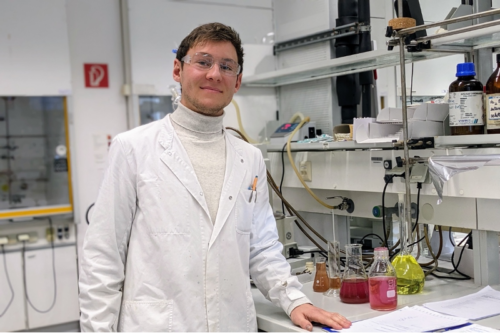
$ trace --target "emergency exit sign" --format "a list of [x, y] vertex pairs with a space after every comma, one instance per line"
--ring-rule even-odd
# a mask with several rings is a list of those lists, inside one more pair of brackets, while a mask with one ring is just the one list
[[85, 86], [87, 88], [109, 88], [108, 64], [84, 64]]

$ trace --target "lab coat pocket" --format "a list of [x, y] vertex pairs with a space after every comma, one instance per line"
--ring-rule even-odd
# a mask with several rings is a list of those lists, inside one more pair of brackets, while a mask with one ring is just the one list
[[[253, 192], [253, 195], [251, 190], [242, 190], [239, 194], [238, 201], [236, 205], [236, 230], [241, 234], [250, 234], [251, 230], [255, 205], [255, 197], [257, 192]], [[249, 200], [250, 196], [252, 196], [252, 200]]]
[[118, 331], [132, 332], [137, 331], [144, 331], [171, 332], [173, 323], [173, 300], [167, 300], [165, 301], [127, 301], [123, 302], [120, 315]]

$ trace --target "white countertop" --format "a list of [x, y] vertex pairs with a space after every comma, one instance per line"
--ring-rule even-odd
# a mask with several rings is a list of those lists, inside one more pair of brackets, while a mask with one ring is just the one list
[[[427, 302], [444, 300], [464, 296], [478, 291], [483, 288], [474, 284], [470, 281], [463, 281], [439, 279], [429, 276], [426, 280], [423, 293], [415, 295], [398, 295], [398, 309], [406, 306], [421, 305]], [[314, 305], [332, 312], [338, 312], [350, 320], [355, 321], [366, 319], [385, 314], [388, 312], [372, 310], [369, 303], [363, 304], [346, 304], [341, 302], [339, 298], [326, 297], [319, 293], [312, 292], [312, 282], [305, 282], [302, 290]], [[272, 332], [292, 331], [299, 332], [306, 332], [293, 324], [290, 319], [282, 309], [275, 306], [263, 296], [257, 288], [252, 288], [252, 293], [255, 304], [257, 315], [258, 328], [265, 331]], [[493, 317], [474, 322], [480, 325], [486, 326], [500, 330], [500, 316]], [[322, 332], [321, 327], [314, 327], [313, 331]], [[491, 287], [500, 291], [500, 285]]]

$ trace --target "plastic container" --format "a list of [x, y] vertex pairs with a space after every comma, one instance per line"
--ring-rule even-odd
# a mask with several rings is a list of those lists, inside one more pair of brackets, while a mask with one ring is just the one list
[[368, 278], [366, 274], [362, 260], [362, 244], [351, 244], [346, 246], [346, 267], [344, 271], [340, 292], [340, 300], [345, 303], [357, 304], [369, 302], [369, 297]]
[[486, 124], [487, 134], [500, 134], [500, 54], [497, 54], [496, 57], [497, 63], [497, 67], [491, 75], [488, 80], [485, 86], [485, 90], [486, 94], [485, 98], [486, 120]]
[[384, 247], [380, 247], [374, 249], [374, 261], [368, 273], [369, 293], [370, 305], [372, 309], [385, 311], [390, 310], [394, 310], [397, 306], [397, 279], [395, 270], [389, 260], [388, 249]]
[[451, 135], [465, 135], [484, 134], [485, 126], [484, 104], [483, 91], [483, 85], [475, 77], [476, 73], [475, 68], [473, 63], [462, 63], [457, 65], [457, 80], [451, 83], [449, 87], [449, 118]]

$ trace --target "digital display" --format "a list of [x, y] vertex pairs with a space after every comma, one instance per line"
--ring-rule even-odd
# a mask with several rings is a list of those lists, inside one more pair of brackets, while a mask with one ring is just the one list
[[277, 133], [290, 133], [300, 124], [296, 123], [285, 123], [274, 132]]

